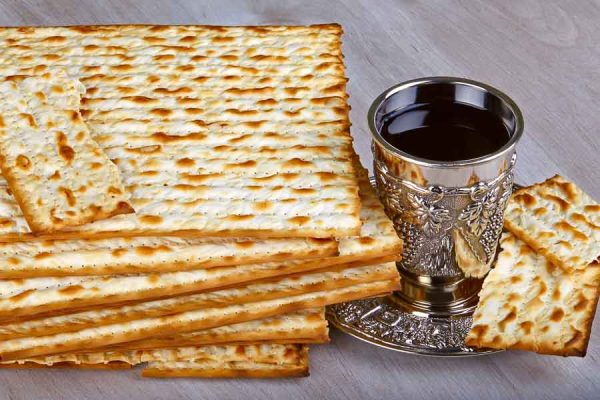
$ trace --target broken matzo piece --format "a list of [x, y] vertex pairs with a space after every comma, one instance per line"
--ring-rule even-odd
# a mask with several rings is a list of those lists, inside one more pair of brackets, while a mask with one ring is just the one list
[[11, 191], [18, 203], [31, 230], [37, 233], [48, 233], [60, 230], [67, 226], [75, 226], [121, 214], [132, 213], [133, 209], [129, 202], [117, 168], [93, 139], [79, 112], [79, 97], [85, 90], [80, 82], [62, 73], [46, 73], [42, 75], [24, 78], [6, 79], [0, 82], [0, 95], [5, 99], [0, 106], [0, 166]]
[[586, 267], [567, 271], [557, 267], [522, 241], [510, 233], [504, 233], [501, 242], [502, 250], [499, 255], [495, 268], [489, 273], [479, 294], [480, 300], [474, 315], [473, 326], [466, 339], [466, 345], [477, 347], [499, 349], [515, 349], [533, 351], [542, 354], [550, 354], [568, 356], [585, 356], [600, 289], [600, 266], [596, 261]]
[[512, 196], [508, 204], [505, 216], [505, 227], [516, 236], [556, 265], [564, 269], [580, 269], [585, 268], [600, 256], [600, 205], [574, 184], [557, 175], [544, 182], [517, 190]]

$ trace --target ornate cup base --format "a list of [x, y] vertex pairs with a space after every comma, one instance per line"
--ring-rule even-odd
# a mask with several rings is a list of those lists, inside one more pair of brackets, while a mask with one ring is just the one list
[[415, 354], [435, 356], [473, 356], [493, 353], [497, 350], [478, 350], [465, 346], [464, 339], [472, 324], [472, 317], [470, 312], [443, 317], [435, 316], [415, 310], [400, 296], [395, 294], [390, 296], [355, 301], [333, 305], [327, 308], [327, 318], [334, 326], [343, 332], [369, 343], [393, 350]]
[[365, 341], [389, 349], [416, 354], [440, 356], [469, 356], [493, 353], [494, 351], [480, 351], [465, 346], [464, 339], [472, 324], [472, 315], [478, 302], [477, 295], [483, 280], [475, 279], [464, 279], [451, 283], [431, 282], [411, 274], [400, 266], [402, 289], [389, 296], [355, 301], [330, 306], [327, 311], [328, 320], [341, 331]]
[[401, 263], [398, 267], [401, 277], [401, 290], [389, 296], [355, 301], [333, 305], [327, 308], [327, 319], [337, 328], [343, 332], [369, 343], [393, 350], [415, 354], [435, 356], [473, 356], [491, 354], [500, 350], [481, 350], [468, 347], [464, 344], [464, 340], [472, 324], [472, 315], [478, 302], [477, 296], [482, 284], [483, 279], [471, 279], [445, 280], [441, 278], [432, 278], [415, 275], [403, 268]]

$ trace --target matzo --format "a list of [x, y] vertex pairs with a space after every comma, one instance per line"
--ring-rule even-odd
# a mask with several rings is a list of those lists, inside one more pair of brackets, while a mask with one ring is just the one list
[[248, 362], [232, 362], [224, 363], [212, 361], [202, 361], [188, 362], [184, 361], [164, 363], [160, 362], [151, 362], [146, 368], [142, 370], [142, 376], [149, 378], [214, 378], [218, 379], [231, 378], [256, 378], [260, 379], [271, 378], [280, 378], [305, 377], [309, 375], [308, 368], [308, 360], [295, 364], [279, 364]]
[[82, 310], [63, 315], [33, 316], [26, 321], [7, 321], [0, 325], [0, 340], [19, 337], [36, 336], [72, 331], [104, 324], [114, 324], [138, 319], [162, 316], [209, 307], [218, 307], [231, 304], [242, 304], [294, 295], [321, 290], [326, 290], [368, 282], [388, 279], [393, 283], [398, 281], [399, 275], [393, 263], [379, 265], [349, 268], [341, 267], [335, 270], [325, 271], [316, 271], [265, 280], [248, 284], [244, 286], [186, 295], [131, 304], [87, 310]]
[[[80, 279], [66, 278], [64, 283], [45, 288], [16, 290], [0, 298], [0, 320], [10, 320], [22, 317], [33, 318], [36, 314], [54, 312], [65, 313], [72, 309], [97, 308], [110, 304], [126, 302], [140, 302], [145, 300], [218, 289], [224, 287], [244, 284], [253, 281], [296, 273], [306, 273], [316, 269], [322, 269], [327, 263], [317, 258], [316, 260], [297, 260], [281, 263], [267, 263], [205, 269], [192, 271], [132, 276], [106, 276], [89, 279]], [[41, 284], [47, 283], [45, 279], [39, 278]]]
[[[174, 248], [163, 239], [159, 241], [162, 250], [155, 245], [145, 251], [151, 260], [133, 270], [128, 265], [135, 262], [135, 257], [141, 257], [138, 250], [132, 251], [123, 250], [123, 254], [116, 258], [112, 256], [115, 249], [111, 248], [110, 264], [105, 267], [101, 264], [101, 256], [108, 256], [108, 250], [103, 253], [96, 251], [91, 252], [95, 271], [114, 272], [157, 272], [151, 275], [129, 276], [104, 276], [85, 280], [72, 278], [37, 280], [42, 286], [25, 294], [21, 293], [34, 288], [30, 280], [19, 281], [19, 285], [4, 285], [12, 291], [2, 292], [2, 281], [0, 281], [0, 317], [11, 317], [79, 307], [162, 297], [166, 293], [173, 295], [221, 287], [259, 279], [349, 263], [357, 266], [396, 260], [399, 256], [402, 244], [368, 180], [367, 173], [357, 161], [355, 166], [359, 175], [362, 226], [360, 237], [338, 238], [339, 256], [250, 265], [246, 264], [234, 267], [184, 272], [157, 273], [178, 265], [172, 257], [188, 261], [197, 260], [195, 267], [211, 267], [214, 263], [201, 263], [205, 254], [210, 254], [216, 262], [225, 262], [218, 257], [220, 248], [244, 251], [251, 247], [262, 248], [260, 242], [245, 242], [228, 248], [226, 240], [216, 241], [213, 246], [201, 239], [187, 239], [188, 242], [201, 241], [198, 247], [178, 246]], [[34, 242], [18, 244], [19, 254], [35, 251], [31, 262], [22, 261], [19, 268], [35, 267], [38, 271], [45, 269], [49, 272], [49, 265], [55, 265], [63, 273], [74, 274], [85, 273], [74, 266], [82, 268], [87, 264], [75, 264], [83, 255], [82, 249], [73, 248], [73, 253], [51, 254], [70, 242], [57, 242], [46, 249], [47, 257], [39, 258]], [[322, 243], [323, 252], [313, 251], [313, 255], [327, 255], [326, 250], [333, 251], [331, 244]], [[0, 249], [5, 248], [5, 257], [15, 257], [6, 250], [18, 247], [13, 244], [0, 245]], [[140, 241], [149, 242], [150, 238], [123, 239], [124, 243]], [[166, 268], [161, 260], [162, 256], [171, 261]], [[240, 262], [244, 258], [237, 254], [231, 261]], [[117, 239], [104, 239], [105, 243], [115, 244]], [[233, 253], [225, 253], [223, 257], [233, 257]], [[176, 242], [185, 242], [184, 239], [172, 238]], [[182, 265], [177, 269], [188, 269]]]
[[306, 376], [308, 372], [308, 347], [294, 344], [285, 345], [271, 344], [235, 346], [213, 346], [187, 347], [156, 351], [104, 352], [85, 354], [67, 354], [32, 358], [8, 362], [0, 362], [0, 367], [23, 368], [65, 367], [69, 368], [120, 369], [148, 362], [148, 367], [142, 371], [142, 375], [148, 377], [198, 377], [211, 378], [246, 377], [267, 378], [297, 376]]
[[[98, 234], [107, 236], [163, 234], [213, 236], [297, 236], [328, 237], [357, 235], [360, 230], [359, 203], [353, 165], [344, 71], [340, 47], [341, 28], [335, 24], [303, 27], [249, 27], [141, 26], [22, 28], [4, 28], [0, 32], [0, 75], [40, 74], [60, 68], [85, 83], [87, 90], [82, 100], [82, 112], [94, 136], [119, 167], [136, 214], [119, 216], [70, 229], [59, 238]], [[0, 226], [0, 235], [7, 240], [29, 233], [12, 215], [7, 215], [10, 224]]]
[[505, 216], [505, 227], [515, 235], [556, 265], [564, 269], [578, 269], [585, 268], [600, 257], [600, 205], [574, 184], [557, 175], [541, 183], [517, 190], [513, 195], [508, 204]]
[[133, 366], [140, 363], [141, 352], [133, 351], [129, 352], [100, 352], [81, 354], [76, 354], [70, 353], [41, 357], [35, 357], [9, 362], [0, 362], [0, 365], [7, 365], [14, 364], [26, 366], [33, 364], [50, 367], [55, 365], [60, 366], [65, 365], [91, 365], [102, 364], [107, 365], [116, 362], [126, 363]]
[[148, 366], [141, 372], [144, 377], [178, 377], [223, 378], [243, 377], [256, 378], [272, 378], [308, 375], [308, 347], [293, 344], [285, 345], [270, 344], [257, 346], [213, 346], [191, 347], [157, 351], [104, 352], [85, 354], [69, 354], [32, 358], [23, 360], [0, 362], [0, 368], [58, 368], [125, 369], [148, 361]]
[[[381, 266], [381, 271], [376, 273], [374, 269], [354, 276], [341, 274], [338, 279], [331, 280], [332, 275], [326, 275], [329, 283], [320, 285], [311, 284], [312, 291], [306, 287], [303, 292], [286, 290], [268, 293], [261, 292], [260, 300], [242, 304], [231, 304], [231, 300], [239, 303], [239, 296], [245, 292], [240, 292], [236, 300], [231, 299], [228, 306], [226, 298], [219, 300], [227, 291], [207, 293], [203, 301], [194, 301], [194, 306], [201, 307], [190, 311], [188, 298], [184, 304], [172, 304], [173, 299], [164, 300], [168, 303], [154, 303], [160, 308], [148, 309], [148, 304], [132, 306], [139, 308], [116, 310], [102, 310], [60, 317], [53, 317], [43, 320], [26, 322], [10, 328], [10, 332], [3, 329], [5, 333], [20, 338], [7, 340], [0, 343], [0, 360], [9, 360], [51, 354], [80, 351], [91, 346], [102, 347], [157, 336], [167, 336], [269, 317], [283, 313], [366, 297], [385, 294], [397, 289], [399, 280], [394, 263], [387, 266]], [[385, 267], [388, 276], [382, 280], [376, 280], [380, 276], [384, 276]], [[42, 335], [22, 337], [23, 333]], [[237, 289], [230, 289], [233, 295]], [[163, 316], [150, 317], [159, 314]]]
[[296, 238], [285, 239], [209, 238], [154, 237], [134, 237], [132, 238], [120, 238], [54, 241], [35, 241], [0, 243], [0, 277], [5, 279], [50, 276], [72, 276], [148, 273], [156, 273], [207, 268], [292, 259], [297, 260], [338, 255], [337, 241], [326, 239]]
[[51, 366], [56, 363], [67, 362], [78, 364], [106, 364], [116, 361], [124, 362], [133, 365], [149, 362], [165, 362], [206, 360], [226, 362], [237, 361], [252, 361], [264, 363], [276, 363], [283, 359], [292, 362], [296, 360], [295, 350], [299, 350], [300, 346], [292, 344], [285, 345], [273, 344], [260, 344], [256, 345], [231, 345], [181, 346], [173, 348], [144, 350], [118, 351], [105, 351], [82, 354], [78, 353], [68, 353], [56, 355], [23, 359], [15, 362], [22, 364], [30, 362]]
[[532, 351], [544, 354], [552, 354], [568, 356], [581, 356], [585, 355], [600, 290], [600, 266], [596, 261], [585, 268], [573, 269], [569, 272], [555, 266], [543, 256], [534, 252], [528, 245], [510, 233], [504, 233], [501, 242], [502, 249], [495, 267], [487, 276], [479, 296], [480, 300], [474, 315], [473, 326], [466, 339], [466, 344], [470, 346], [499, 349], [516, 349]]
[[[197, 357], [196, 359], [184, 361], [180, 360], [169, 361], [167, 354], [164, 360], [149, 362], [147, 367], [142, 372], [143, 377], [187, 377], [210, 378], [276, 378], [285, 377], [308, 376], [308, 346], [290, 345], [265, 345], [260, 347], [253, 347], [247, 346], [235, 348], [235, 354], [227, 354], [216, 359]], [[233, 348], [229, 346], [225, 351], [232, 352]]]
[[285, 343], [325, 343], [329, 341], [328, 326], [324, 313], [324, 308], [297, 311], [289, 314], [278, 315], [268, 318], [240, 323], [203, 330], [164, 337], [151, 338], [100, 348], [88, 348], [81, 352], [93, 352], [113, 350], [124, 351], [154, 349], [182, 346], [191, 346], [225, 344], [274, 343], [280, 344]]
[[79, 113], [79, 97], [85, 90], [80, 82], [61, 73], [47, 73], [40, 76], [0, 81], [0, 94], [5, 100], [0, 105], [0, 168], [31, 229], [34, 233], [51, 233], [68, 226], [75, 226], [121, 214], [132, 213], [133, 209], [129, 203], [117, 168], [92, 138]]
[[50, 365], [46, 365], [42, 363], [32, 362], [25, 362], [21, 363], [15, 362], [0, 362], [0, 368], [17, 369], [37, 369], [50, 368], [71, 369], [96, 370], [133, 369], [132, 365], [128, 363], [120, 361], [114, 361], [106, 363], [91, 364], [83, 363], [79, 363], [64, 361], [66, 362], [57, 362]]

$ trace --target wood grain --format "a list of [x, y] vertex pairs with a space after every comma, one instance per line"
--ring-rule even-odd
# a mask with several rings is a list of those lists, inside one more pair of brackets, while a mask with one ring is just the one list
[[[528, 184], [559, 172], [575, 181], [594, 198], [600, 199], [600, 30], [600, 3], [591, 1], [570, 0], [454, 1], [437, 0], [423, 1], [373, 0], [351, 1], [256, 1], [72, 0], [34, 1], [0, 0], [0, 25], [131, 23], [195, 24], [293, 24], [340, 22], [345, 28], [344, 46], [352, 107], [353, 134], [364, 163], [371, 163], [365, 115], [372, 99], [387, 87], [404, 80], [431, 75], [449, 75], [462, 76], [487, 82], [508, 93], [523, 109], [526, 121], [525, 135], [519, 147], [517, 181]], [[306, 379], [273, 381], [223, 380], [214, 381], [180, 380], [155, 381], [139, 378], [138, 371], [68, 371], [22, 370], [0, 371], [0, 399], [58, 398], [63, 399], [199, 399], [219, 398], [302, 399], [335, 398], [348, 400], [370, 398], [427, 399], [502, 399], [509, 398], [546, 399], [597, 398], [600, 391], [600, 318], [596, 318], [587, 357], [583, 359], [542, 356], [520, 352], [510, 352], [473, 359], [438, 359], [399, 354], [374, 347], [334, 332], [332, 344], [315, 347], [311, 352], [311, 377]]]

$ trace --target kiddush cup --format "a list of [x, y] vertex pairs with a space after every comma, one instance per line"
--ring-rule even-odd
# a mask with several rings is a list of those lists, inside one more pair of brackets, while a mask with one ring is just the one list
[[[374, 169], [378, 192], [387, 212], [404, 243], [402, 259], [397, 265], [402, 277], [402, 289], [393, 297], [399, 304], [410, 311], [422, 312], [428, 315], [446, 316], [471, 312], [476, 304], [482, 280], [495, 258], [502, 229], [505, 206], [512, 191], [514, 166], [516, 159], [515, 147], [523, 132], [523, 117], [516, 104], [505, 94], [490, 86], [466, 79], [447, 77], [432, 77], [405, 82], [388, 89], [374, 101], [369, 111], [368, 120], [373, 139]], [[503, 146], [490, 153], [477, 158], [455, 161], [440, 161], [425, 159], [408, 153], [394, 146], [381, 135], [385, 121], [408, 107], [436, 101], [447, 101], [475, 107], [490, 113], [501, 120], [509, 134]], [[427, 145], [435, 146], [440, 144], [433, 142]]]

